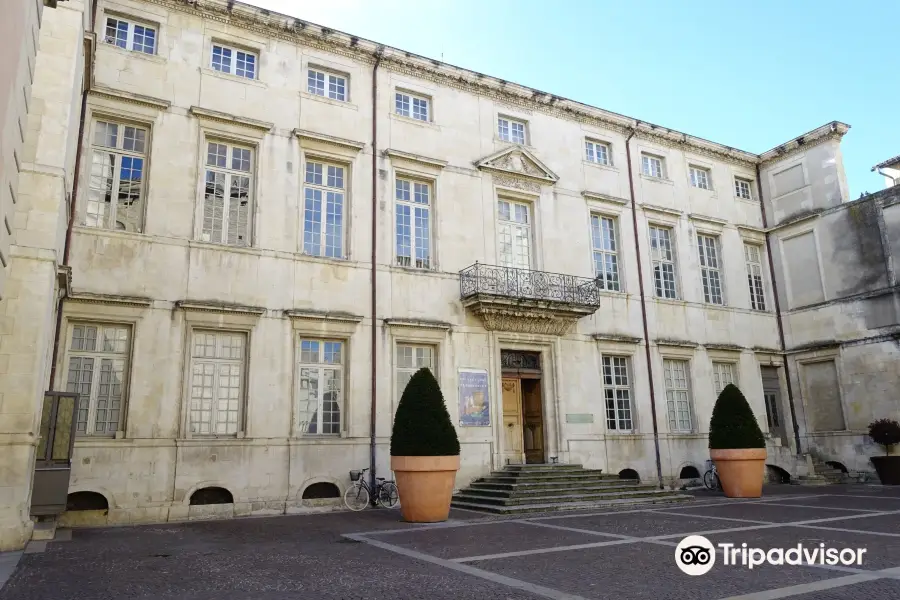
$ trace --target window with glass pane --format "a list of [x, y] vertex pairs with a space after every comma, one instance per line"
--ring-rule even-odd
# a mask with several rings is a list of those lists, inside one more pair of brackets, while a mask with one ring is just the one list
[[651, 225], [649, 229], [650, 235], [650, 251], [653, 270], [655, 297], [673, 299], [677, 298], [675, 258], [672, 241], [672, 232], [670, 228]]
[[313, 69], [308, 69], [308, 85], [307, 90], [309, 93], [341, 101], [346, 101], [346, 79], [345, 77]]
[[762, 250], [760, 246], [752, 244], [744, 244], [745, 257], [748, 275], [748, 283], [750, 294], [752, 310], [766, 311], [766, 305], [762, 264]]
[[246, 51], [217, 44], [213, 44], [211, 58], [211, 67], [215, 70], [233, 75], [250, 79], [255, 79], [256, 75], [256, 70], [257, 58], [256, 54]]
[[243, 407], [243, 384], [246, 356], [246, 337], [244, 333], [211, 331], [193, 331], [191, 343], [191, 379], [189, 413], [189, 425], [192, 435], [233, 435], [239, 432]]
[[343, 342], [330, 340], [302, 339], [299, 342], [298, 386], [297, 398], [298, 430], [304, 434], [339, 434], [341, 429], [341, 416], [343, 404]]
[[104, 42], [121, 48], [148, 54], [155, 54], [156, 44], [156, 30], [152, 27], [131, 22], [116, 18], [107, 18]]
[[205, 172], [205, 189], [202, 216], [200, 241], [237, 246], [250, 246], [252, 181], [254, 168], [252, 150], [227, 143], [210, 141], [207, 145], [207, 156]]
[[395, 365], [397, 388], [397, 401], [398, 403], [412, 375], [421, 368], [426, 367], [438, 378], [435, 359], [435, 347], [424, 345], [398, 344], [396, 348], [396, 361]]
[[431, 269], [430, 228], [430, 209], [431, 187], [428, 183], [398, 178], [395, 185], [396, 213], [396, 263], [401, 266]]
[[690, 174], [691, 186], [706, 190], [711, 190], [710, 175], [709, 170], [698, 167], [690, 167]]
[[735, 193], [738, 198], [750, 200], [752, 199], [752, 182], [741, 178], [735, 178]]
[[618, 248], [616, 234], [616, 218], [597, 215], [591, 215], [591, 229], [595, 274], [604, 290], [620, 291], [620, 286], [618, 264]]
[[67, 368], [66, 391], [78, 394], [76, 413], [76, 434], [83, 435], [113, 436], [121, 429], [123, 424], [126, 383], [129, 366], [130, 338], [130, 327], [126, 325], [76, 323], [69, 326], [69, 340], [67, 356]]
[[717, 396], [723, 391], [726, 385], [731, 384], [736, 384], [735, 371], [735, 365], [731, 363], [721, 362], [712, 362], [715, 392]]
[[336, 258], [343, 258], [343, 230], [345, 211], [345, 189], [346, 183], [345, 168], [337, 165], [311, 161], [306, 163], [304, 182], [303, 243], [303, 252], [309, 255]]
[[689, 383], [689, 364], [686, 360], [664, 359], [664, 377], [666, 393], [668, 422], [670, 431], [677, 432], [691, 432], [692, 426], [691, 405]]
[[429, 113], [429, 100], [423, 97], [419, 97], [411, 94], [395, 92], [395, 110], [396, 114], [407, 117], [426, 122], [430, 120]]
[[609, 158], [610, 154], [608, 144], [591, 141], [585, 141], [586, 155], [587, 161], [609, 166], [610, 160]]
[[720, 262], [718, 256], [718, 240], [716, 237], [704, 235], [698, 235], [698, 249], [705, 302], [715, 304], [724, 304], [722, 291]]
[[148, 137], [147, 130], [143, 128], [104, 120], [98, 120], [93, 123], [91, 142], [91, 160], [88, 196], [85, 209], [84, 222], [85, 226], [136, 232], [141, 232], [143, 224], [145, 189], [144, 182]]
[[530, 269], [531, 230], [529, 208], [528, 204], [504, 200], [500, 200], [498, 204], [498, 228], [499, 262], [501, 266]]
[[525, 145], [525, 123], [501, 117], [498, 117], [498, 136], [502, 141]]
[[648, 177], [663, 178], [663, 160], [658, 157], [646, 154], [642, 154], [642, 173]]
[[620, 356], [602, 356], [604, 398], [606, 407], [607, 425], [608, 430], [631, 431], [633, 427], [631, 401], [631, 391], [628, 358]]

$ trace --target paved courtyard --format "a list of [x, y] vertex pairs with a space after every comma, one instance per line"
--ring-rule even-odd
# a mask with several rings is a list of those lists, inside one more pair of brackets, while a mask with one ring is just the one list
[[[710, 493], [697, 493], [695, 503], [511, 518], [488, 518], [478, 513], [455, 510], [447, 524], [413, 525], [400, 522], [399, 512], [386, 509], [313, 515], [72, 531], [70, 540], [32, 545], [21, 558], [0, 594], [0, 600], [209, 599], [302, 599], [425, 598], [437, 600], [601, 599], [642, 598], [655, 600], [736, 598], [758, 600], [790, 597], [799, 600], [900, 599], [900, 490], [875, 486], [839, 486], [808, 488], [772, 486], [761, 500], [730, 500]], [[675, 547], [688, 534], [705, 535], [713, 544], [728, 543], [766, 549], [795, 547], [866, 548], [861, 565], [726, 567], [721, 550], [708, 574], [691, 577], [681, 572], [675, 562]]]

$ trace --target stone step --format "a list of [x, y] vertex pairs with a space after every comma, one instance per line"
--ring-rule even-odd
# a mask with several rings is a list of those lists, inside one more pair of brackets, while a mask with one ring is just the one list
[[601, 508], [637, 507], [643, 505], [668, 504], [689, 502], [694, 500], [694, 496], [662, 492], [656, 495], [644, 497], [638, 499], [630, 498], [621, 498], [596, 501], [564, 503], [512, 505], [508, 506], [484, 504], [472, 501], [453, 500], [452, 506], [482, 512], [510, 515], [547, 512], [590, 510]]
[[643, 491], [656, 490], [657, 486], [650, 484], [638, 485], [598, 486], [588, 486], [572, 488], [568, 487], [562, 488], [557, 487], [533, 489], [516, 490], [494, 489], [471, 486], [464, 492], [488, 497], [501, 498], [531, 498], [555, 495], [561, 495], [565, 496], [591, 494]]
[[57, 526], [57, 519], [53, 517], [53, 519], [35, 522], [33, 528], [31, 538], [32, 541], [41, 541], [52, 540], [55, 538]]
[[499, 472], [493, 472], [488, 476], [480, 478], [475, 481], [482, 482], [490, 481], [499, 482], [519, 483], [532, 482], [553, 482], [564, 483], [568, 481], [595, 480], [620, 480], [617, 475], [599, 473], [599, 471], [575, 471], [566, 474], [514, 473], [501, 471]]
[[549, 482], [519, 483], [492, 482], [494, 481], [475, 482], [469, 485], [471, 489], [496, 491], [510, 494], [523, 493], [529, 493], [533, 491], [552, 490], [560, 489], [562, 487], [569, 491], [582, 490], [630, 488], [648, 486], [654, 487], [656, 484], [642, 484], [635, 480], [623, 480], [617, 479], [606, 481], [595, 481], [573, 482], [561, 487], [559, 483]]
[[531, 463], [529, 464], [509, 464], [504, 467], [505, 470], [516, 471], [555, 471], [578, 470], [582, 470], [583, 466], [579, 464], [539, 463]]
[[532, 495], [512, 497], [506, 496], [493, 496], [480, 493], [470, 490], [464, 490], [453, 496], [453, 500], [466, 501], [489, 505], [501, 505], [505, 506], [531, 504], [555, 504], [581, 502], [602, 501], [611, 499], [636, 498], [658, 495], [661, 490], [653, 489], [633, 490], [609, 492], [539, 495]]

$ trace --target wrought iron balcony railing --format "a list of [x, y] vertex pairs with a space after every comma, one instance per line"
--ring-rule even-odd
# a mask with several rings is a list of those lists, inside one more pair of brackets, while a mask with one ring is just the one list
[[532, 270], [475, 263], [460, 272], [460, 293], [463, 300], [479, 296], [492, 296], [512, 299], [546, 301], [588, 307], [600, 307], [600, 283], [598, 279]]

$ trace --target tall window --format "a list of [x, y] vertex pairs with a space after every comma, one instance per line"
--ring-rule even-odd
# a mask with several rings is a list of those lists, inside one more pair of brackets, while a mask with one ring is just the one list
[[608, 430], [629, 431], [633, 429], [630, 379], [628, 367], [628, 358], [619, 356], [602, 356], [604, 396], [606, 406], [607, 426]]
[[345, 190], [345, 171], [344, 167], [316, 162], [307, 162], [304, 183], [303, 251], [307, 255], [343, 258], [343, 230]]
[[107, 18], [104, 42], [125, 49], [154, 55], [156, 47], [156, 30], [151, 27], [130, 22], [115, 18]]
[[251, 190], [253, 166], [252, 150], [224, 143], [208, 142], [205, 175], [205, 191], [202, 220], [201, 241], [238, 246], [250, 246]]
[[341, 101], [346, 101], [346, 79], [345, 77], [328, 73], [314, 69], [308, 69], [308, 85], [307, 89], [308, 93], [330, 98]]
[[498, 227], [499, 261], [501, 266], [530, 269], [531, 265], [531, 231], [529, 209], [527, 204], [504, 200], [500, 200], [498, 205], [499, 215]]
[[421, 268], [431, 268], [430, 230], [431, 186], [427, 183], [397, 178], [395, 188], [396, 210], [396, 242], [397, 264], [401, 266]]
[[610, 165], [610, 150], [609, 145], [605, 143], [587, 140], [585, 143], [586, 153], [586, 159], [590, 162], [605, 165]]
[[85, 218], [85, 226], [141, 232], [144, 213], [144, 181], [147, 135], [147, 129], [106, 121], [95, 121], [92, 140], [90, 181]]
[[341, 408], [343, 404], [343, 342], [337, 341], [302, 339], [299, 344], [299, 361], [298, 417], [300, 432], [306, 434], [339, 434], [341, 426]]
[[692, 166], [690, 169], [690, 176], [691, 186], [706, 190], [711, 190], [710, 173], [708, 169]]
[[430, 120], [429, 113], [429, 99], [402, 92], [395, 92], [395, 110], [396, 114], [407, 117], [426, 122]]
[[752, 244], [744, 244], [744, 250], [748, 276], [748, 282], [752, 309], [762, 311], [766, 310], [766, 305], [763, 278], [763, 272], [761, 259], [763, 254], [760, 246]]
[[647, 176], [651, 177], [660, 178], [664, 178], [663, 163], [663, 159], [659, 157], [647, 154], [642, 154], [642, 173]]
[[66, 391], [78, 394], [76, 418], [76, 433], [82, 435], [114, 436], [123, 423], [126, 381], [129, 366], [130, 330], [127, 325], [73, 324], [70, 328], [70, 338], [67, 365]]
[[735, 195], [739, 198], [750, 200], [752, 199], [752, 181], [736, 177], [734, 181], [735, 183]]
[[595, 274], [604, 290], [619, 291], [620, 287], [617, 255], [618, 249], [616, 234], [616, 220], [610, 217], [591, 215], [593, 256], [595, 268]]
[[718, 256], [718, 238], [705, 235], [698, 235], [698, 247], [704, 296], [706, 302], [714, 304], [724, 304], [723, 300], [720, 267], [720, 262]]
[[673, 299], [677, 298], [675, 257], [672, 242], [672, 229], [651, 225], [649, 229], [650, 233], [650, 251], [653, 269], [655, 292], [656, 297]]
[[681, 432], [691, 432], [692, 424], [689, 381], [689, 364], [686, 360], [664, 359], [664, 375], [666, 394], [668, 419], [670, 431]]
[[724, 388], [729, 384], [736, 384], [735, 372], [735, 368], [734, 364], [725, 362], [712, 362], [713, 372], [714, 386], [717, 395], [721, 393]]
[[398, 344], [396, 348], [396, 367], [397, 397], [398, 403], [401, 396], [413, 374], [421, 368], [425, 367], [429, 368], [436, 378], [438, 374], [435, 367], [435, 350], [433, 346], [420, 345]]
[[241, 414], [243, 409], [243, 381], [246, 358], [246, 336], [241, 333], [228, 332], [194, 331], [192, 336], [191, 369], [191, 390], [189, 412], [190, 433], [201, 435], [234, 435], [239, 431]]
[[257, 56], [253, 53], [246, 51], [224, 46], [219, 44], [213, 44], [212, 48], [211, 67], [215, 70], [233, 75], [250, 79], [256, 79], [256, 72]]
[[498, 117], [498, 135], [501, 141], [524, 145], [525, 143], [525, 123], [523, 122], [502, 117]]

